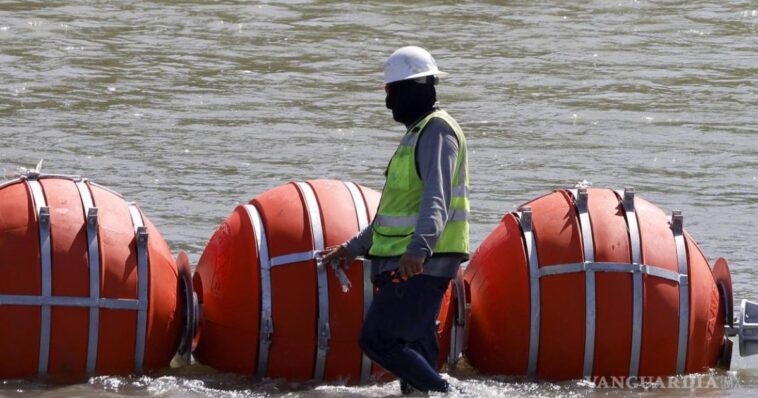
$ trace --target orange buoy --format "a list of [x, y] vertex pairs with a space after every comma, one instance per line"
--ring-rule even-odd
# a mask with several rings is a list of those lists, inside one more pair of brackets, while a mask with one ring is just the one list
[[378, 192], [353, 183], [330, 180], [314, 180], [306, 182], [294, 182], [269, 190], [244, 205], [238, 206], [212, 236], [197, 265], [194, 282], [202, 307], [201, 334], [194, 355], [196, 359], [219, 370], [292, 380], [337, 380], [356, 383], [383, 376], [384, 371], [362, 354], [358, 342], [361, 325], [373, 295], [369, 261], [357, 260], [344, 274], [350, 288], [333, 269], [317, 262], [316, 251], [345, 242], [370, 224], [380, 197]]
[[21, 378], [35, 376], [81, 377], [87, 375], [139, 373], [167, 366], [174, 355], [180, 342], [183, 317], [179, 273], [168, 247], [158, 231], [134, 204], [129, 204], [119, 195], [88, 180], [73, 176], [44, 175], [31, 173], [0, 185], [0, 378]]
[[[728, 308], [731, 312], [731, 281], [721, 275], [718, 287], [707, 261], [695, 242], [683, 229], [681, 213], [675, 211], [670, 219], [657, 207], [634, 195], [633, 189], [619, 192], [607, 189], [558, 190], [521, 206], [518, 212], [507, 214], [476, 251], [464, 273], [463, 289], [469, 308], [467, 345], [463, 353], [473, 367], [487, 374], [525, 375], [550, 379], [622, 376], [665, 376], [703, 371], [716, 365], [727, 346], [724, 327], [727, 305], [720, 305], [720, 290], [729, 291]], [[729, 274], [723, 263], [722, 272]]]

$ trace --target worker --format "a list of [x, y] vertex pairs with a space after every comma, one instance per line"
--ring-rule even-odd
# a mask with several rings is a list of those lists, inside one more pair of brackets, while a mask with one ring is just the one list
[[423, 392], [447, 392], [452, 387], [436, 372], [439, 348], [436, 338], [436, 322], [443, 295], [458, 271], [461, 262], [469, 258], [469, 209], [466, 140], [457, 122], [437, 105], [435, 85], [448, 74], [440, 71], [432, 55], [421, 47], [407, 46], [397, 50], [387, 59], [384, 69], [386, 107], [392, 111], [393, 118], [407, 128], [385, 172], [386, 180], [377, 212], [372, 224], [346, 243], [323, 251], [323, 261], [342, 260], [347, 267], [358, 255], [371, 259], [376, 291], [362, 327], [359, 343], [366, 355], [399, 378], [402, 393]]

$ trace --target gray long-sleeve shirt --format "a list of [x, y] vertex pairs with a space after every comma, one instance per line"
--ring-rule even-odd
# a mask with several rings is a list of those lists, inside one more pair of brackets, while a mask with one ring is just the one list
[[[452, 193], [452, 183], [459, 147], [457, 137], [451, 127], [441, 119], [433, 117], [425, 127], [417, 144], [416, 151], [417, 170], [424, 187], [415, 231], [405, 253], [420, 256], [426, 256], [429, 260], [424, 266], [423, 274], [444, 277], [455, 277], [463, 256], [447, 256], [433, 257], [433, 249], [447, 222]], [[346, 244], [346, 249], [354, 256], [366, 255], [372, 243], [373, 228], [369, 226]], [[372, 267], [374, 274], [398, 269], [400, 256], [385, 258], [372, 258]]]

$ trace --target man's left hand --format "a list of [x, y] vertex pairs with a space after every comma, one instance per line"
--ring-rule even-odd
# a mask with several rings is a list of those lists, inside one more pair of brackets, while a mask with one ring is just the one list
[[423, 267], [426, 256], [420, 256], [414, 255], [406, 253], [400, 258], [399, 273], [401, 277], [409, 278], [423, 272]]

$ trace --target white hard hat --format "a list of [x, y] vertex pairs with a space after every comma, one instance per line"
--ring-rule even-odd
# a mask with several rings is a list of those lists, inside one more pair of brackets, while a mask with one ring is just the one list
[[386, 61], [384, 71], [384, 83], [387, 84], [399, 81], [420, 78], [428, 76], [434, 76], [440, 78], [448, 77], [448, 74], [439, 70], [437, 66], [436, 62], [430, 53], [422, 48], [415, 46], [406, 46], [395, 51]]

